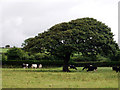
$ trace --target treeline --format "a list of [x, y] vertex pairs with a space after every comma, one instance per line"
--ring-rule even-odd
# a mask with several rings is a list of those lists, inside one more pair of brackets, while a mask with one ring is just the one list
[[[57, 56], [54, 56], [47, 52], [41, 53], [35, 53], [25, 52], [22, 48], [12, 47], [14, 48], [10, 48], [6, 53], [2, 53], [2, 63], [3, 67], [22, 67], [20, 66], [24, 63], [33, 64], [31, 63], [42, 64], [45, 66], [62, 66], [63, 64], [63, 60], [60, 60], [62, 59], [55, 57]], [[104, 56], [98, 55], [95, 57], [82, 56], [81, 53], [77, 54], [76, 53], [72, 55], [71, 55], [69, 64], [73, 64], [77, 66], [83, 66], [89, 64], [94, 64], [98, 66], [109, 66], [120, 65], [120, 51], [118, 51], [118, 53], [114, 56], [110, 57], [106, 57]]]
[[[15, 61], [19, 60], [17, 61], [22, 60], [53, 60], [55, 57], [51, 55], [48, 53], [34, 53], [26, 52], [23, 50], [21, 49], [23, 48], [12, 47], [14, 48], [10, 48], [9, 51], [8, 49], [6, 53], [2, 53], [2, 61], [17, 60]], [[56, 59], [57, 59], [58, 58], [56, 58]]]
[[[26, 52], [23, 50], [21, 49], [23, 48], [12, 47], [14, 48], [10, 48], [9, 51], [8, 49], [6, 53], [2, 53], [2, 61], [16, 60], [20, 61], [18, 60], [54, 60], [56, 61], [61, 60], [61, 59], [55, 56], [50, 54], [51, 53], [46, 52], [42, 53], [38, 52], [40, 53], [34, 53]], [[71, 55], [70, 60], [71, 61], [78, 62], [82, 62], [97, 61], [103, 62], [112, 61], [120, 61], [120, 51], [117, 51], [117, 54], [113, 56], [110, 56], [106, 57], [99, 54], [96, 56], [85, 56], [81, 55], [81, 53], [76, 54], [76, 53]]]

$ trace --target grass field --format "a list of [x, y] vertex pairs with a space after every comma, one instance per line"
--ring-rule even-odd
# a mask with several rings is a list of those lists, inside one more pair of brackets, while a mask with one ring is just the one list
[[2, 49], [4, 48], [0, 48], [0, 53], [6, 53], [8, 49], [6, 48]]
[[84, 71], [80, 70], [83, 69], [79, 67], [77, 71], [73, 70], [70, 70], [72, 71], [68, 73], [66, 72], [62, 72], [62, 67], [58, 68], [49, 68], [35, 69], [31, 69], [13, 68], [3, 68], [2, 71], [2, 87], [5, 88], [118, 88], [118, 74], [109, 67], [98, 67], [98, 71], [94, 72], [95, 71], [89, 72]]

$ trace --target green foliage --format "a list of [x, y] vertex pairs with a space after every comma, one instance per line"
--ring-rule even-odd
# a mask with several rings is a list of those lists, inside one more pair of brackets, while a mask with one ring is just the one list
[[105, 57], [99, 54], [95, 57], [93, 57], [83, 56], [78, 54], [78, 55], [71, 57], [71, 61], [72, 60], [76, 62], [84, 62], [95, 61], [106, 62], [111, 61], [111, 59], [107, 57]]
[[70, 56], [74, 53], [80, 52], [84, 56], [91, 57], [92, 60], [96, 60], [96, 55], [99, 54], [103, 55], [104, 56], [108, 56], [115, 55], [117, 50], [119, 49], [118, 46], [118, 44], [113, 40], [113, 36], [114, 36], [109, 27], [103, 23], [92, 18], [80, 18], [82, 19], [71, 20], [73, 21], [57, 24], [55, 25], [46, 31], [42, 33], [39, 34], [33, 38], [26, 39], [24, 43], [23, 44], [24, 50], [34, 52], [32, 53], [38, 52], [42, 53], [40, 52], [46, 51], [51, 53], [51, 55], [54, 55], [58, 57], [62, 60], [64, 60], [63, 71], [69, 71], [68, 68], [68, 63], [70, 59]]
[[28, 53], [23, 51], [22, 53], [25, 53], [21, 56], [22, 58], [22, 60], [29, 60], [30, 56], [29, 57]]
[[4, 54], [2, 54], [2, 61], [7, 61], [7, 56]]
[[[8, 60], [6, 61], [2, 61], [2, 66], [7, 68], [12, 67], [16, 68], [17, 67], [22, 67], [22, 64], [25, 63], [31, 64], [35, 63], [38, 64], [42, 64], [44, 68], [45, 67], [49, 67], [56, 66], [56, 67], [63, 66], [63, 60]], [[91, 61], [83, 62], [85, 61], [81, 62], [77, 62], [71, 61], [69, 63], [70, 66], [71, 64], [76, 66], [79, 67], [84, 67], [84, 66], [92, 64], [92, 65], [100, 67], [105, 67], [116, 66], [120, 66], [120, 61]]]
[[93, 56], [99, 54], [97, 53], [107, 56], [105, 55], [110, 55], [115, 54], [118, 47], [117, 43], [114, 41], [113, 40], [113, 34], [108, 26], [101, 22], [96, 20], [97, 19], [89, 18], [80, 18], [82, 19], [71, 20], [73, 21], [57, 24], [55, 25], [46, 31], [42, 33], [38, 34], [38, 36], [33, 37], [35, 38], [30, 38], [26, 40], [25, 41], [23, 45], [25, 50], [33, 51], [37, 52], [41, 52], [44, 48], [45, 49], [52, 54], [53, 54], [61, 58], [66, 58], [64, 57], [68, 54], [71, 54], [77, 52], [81, 52], [83, 55], [88, 56]]
[[111, 56], [111, 59], [115, 61], [120, 61], [120, 50], [118, 50], [116, 54]]
[[91, 57], [83, 56], [79, 54], [78, 54], [76, 55], [75, 55], [72, 57], [71, 58], [72, 61], [79, 62], [84, 62], [93, 61]]
[[50, 59], [50, 55], [49, 55], [45, 53], [37, 53], [34, 55], [36, 60], [43, 60], [43, 59], [47, 60], [48, 59], [49, 60]]
[[0, 53], [8, 53], [6, 52], [10, 49], [6, 48], [0, 48]]
[[22, 67], [22, 64], [25, 63], [31, 64], [36, 63], [37, 64], [41, 64], [45, 67], [46, 65], [46, 67], [53, 66], [59, 66], [57, 67], [62, 66], [63, 61], [61, 60], [56, 60], [58, 61], [54, 60], [9, 60], [7, 61], [3, 61], [2, 63], [3, 67], [6, 67], [7, 65], [7, 69], [9, 67]]
[[97, 56], [97, 61], [106, 62], [111, 61], [111, 59], [107, 57], [101, 56], [99, 53]]
[[23, 51], [19, 48], [13, 47], [15, 48], [12, 48], [7, 51], [7, 54], [8, 60], [20, 60], [25, 57], [25, 52]]
[[35, 56], [34, 55], [30, 55], [29, 58], [29, 60], [35, 60]]
[[117, 53], [116, 58], [117, 61], [120, 61], [120, 49]]

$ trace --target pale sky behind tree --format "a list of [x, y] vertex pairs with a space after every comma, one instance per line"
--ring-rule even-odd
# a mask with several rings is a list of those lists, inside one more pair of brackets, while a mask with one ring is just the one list
[[25, 39], [32, 37], [33, 37], [39, 33], [43, 32], [48, 29], [54, 25], [59, 23], [66, 22], [76, 19], [81, 18], [88, 17], [97, 19], [97, 20], [102, 22], [109, 26], [114, 35], [114, 39], [117, 43], [118, 41], [118, 4], [119, 0], [1, 0], [0, 3], [0, 34], [1, 38], [0, 39], [2, 42], [0, 42], [0, 46], [4, 46], [7, 45], [21, 47], [21, 46]]

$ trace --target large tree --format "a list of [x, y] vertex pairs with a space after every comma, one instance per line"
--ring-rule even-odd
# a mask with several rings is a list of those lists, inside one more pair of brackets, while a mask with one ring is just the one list
[[30, 39], [25, 40], [24, 47], [24, 49], [29, 51], [40, 52], [44, 50], [46, 50], [52, 54], [55, 55], [60, 58], [64, 60], [63, 67], [63, 71], [68, 72], [69, 72], [68, 66], [68, 62], [69, 62], [71, 54], [78, 52], [81, 52], [83, 56], [84, 55], [91, 56], [96, 56], [99, 52], [99, 54], [108, 55], [114, 55], [118, 47], [117, 43], [113, 40], [113, 34], [108, 26], [101, 22], [96, 20], [97, 19], [89, 18], [83, 18], [79, 19], [73, 20], [69, 22], [65, 22], [58, 24], [55, 25], [46, 31], [42, 32], [44, 33], [39, 33], [38, 35], [33, 38], [28, 38]]

